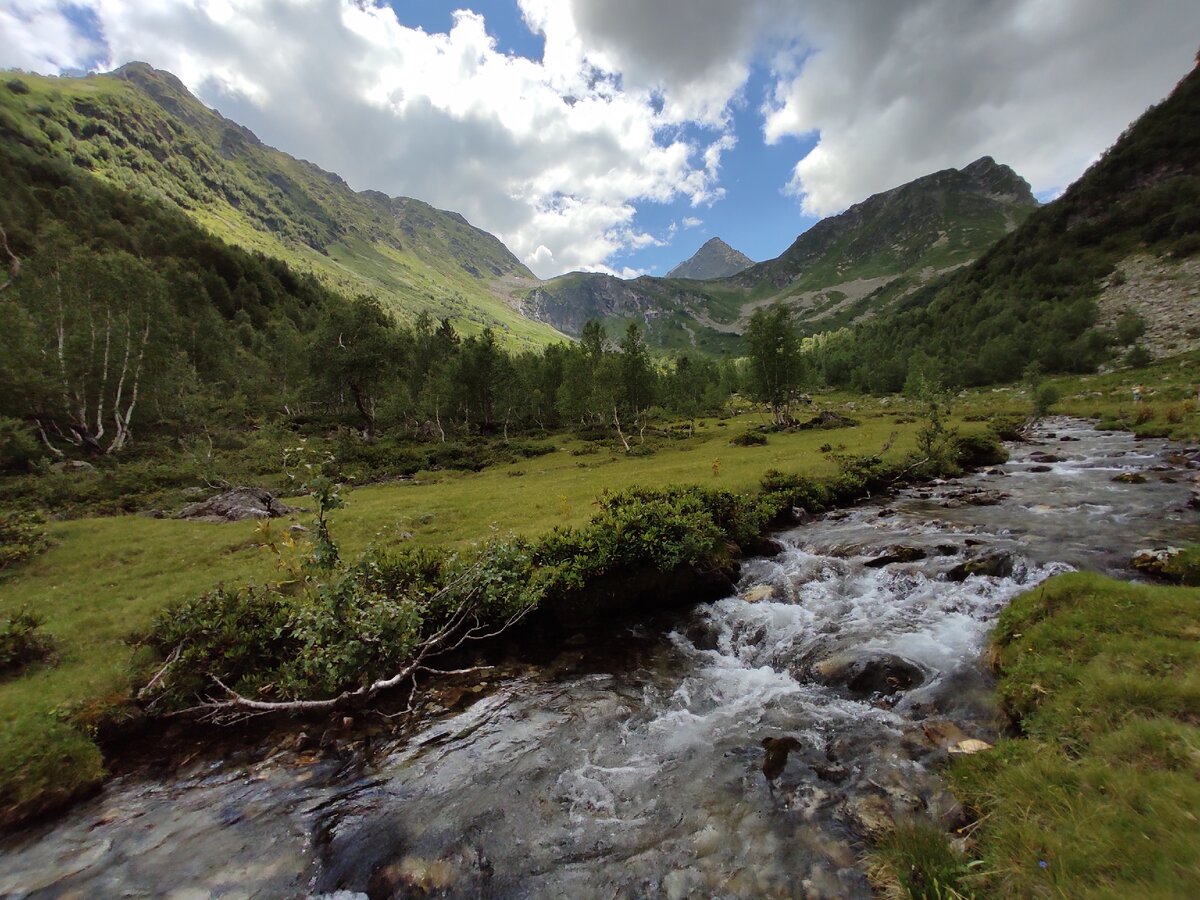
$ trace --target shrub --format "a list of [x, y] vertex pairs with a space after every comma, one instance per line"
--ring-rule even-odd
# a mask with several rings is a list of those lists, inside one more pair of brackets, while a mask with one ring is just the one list
[[1135, 368], [1142, 368], [1149, 365], [1152, 362], [1153, 358], [1149, 351], [1141, 344], [1136, 344], [1125, 357], [1125, 363], [1128, 367]]
[[6, 82], [6, 86], [9, 91], [15, 94], [22, 95], [29, 94], [31, 89], [25, 82], [17, 78], [12, 78]]
[[731, 441], [732, 445], [745, 447], [766, 445], [768, 442], [766, 435], [756, 431], [749, 431], [736, 436]]
[[7, 676], [18, 672], [35, 662], [47, 659], [51, 656], [54, 646], [52, 639], [39, 629], [44, 623], [41, 618], [23, 608], [0, 623], [0, 676]]
[[0, 472], [28, 472], [42, 455], [40, 446], [32, 430], [24, 423], [18, 420], [0, 416]]
[[1033, 390], [1033, 403], [1035, 415], [1040, 418], [1046, 416], [1061, 398], [1061, 393], [1054, 383], [1042, 381]]
[[1003, 464], [1008, 458], [1008, 453], [995, 435], [987, 433], [957, 434], [956, 441], [956, 455], [959, 465], [970, 468]]
[[38, 513], [22, 512], [0, 513], [0, 571], [24, 562], [42, 552], [49, 547], [49, 541], [44, 528], [44, 520]]

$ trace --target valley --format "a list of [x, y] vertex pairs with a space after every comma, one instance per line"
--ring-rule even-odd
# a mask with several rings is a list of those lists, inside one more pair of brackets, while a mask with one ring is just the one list
[[[797, 896], [814, 897], [1193, 896], [1200, 883], [1196, 846], [1200, 517], [1200, 66], [1128, 126], [1058, 197], [1041, 203], [1021, 172], [980, 152], [812, 219], [779, 256], [755, 262], [701, 221], [723, 196], [715, 186], [727, 134], [703, 152], [660, 88], [645, 89], [660, 141], [704, 161], [689, 196], [637, 194], [675, 208], [652, 227], [606, 173], [613, 222], [592, 236], [598, 245], [701, 247], [662, 276], [618, 277], [620, 254], [542, 280], [545, 245], [521, 259], [495, 234], [420, 199], [364, 189], [264, 141], [201, 101], [170, 71], [131, 61], [103, 74], [0, 73], [0, 860], [0, 896], [165, 895], [179, 888], [215, 896]], [[562, 103], [582, 120], [626, 87], [591, 62]], [[493, 41], [462, 67], [499, 53], [510, 76], [531, 62]], [[536, 212], [548, 221], [581, 200], [560, 190]]]

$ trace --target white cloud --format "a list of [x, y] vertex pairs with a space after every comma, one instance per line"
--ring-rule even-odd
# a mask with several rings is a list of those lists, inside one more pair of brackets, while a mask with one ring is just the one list
[[1121, 0], [1026, 0], [968, 3], [955, 0], [867, 0], [853, 3], [807, 5], [804, 26], [809, 55], [798, 73], [781, 73], [775, 95], [764, 110], [766, 139], [817, 133], [818, 145], [796, 165], [789, 188], [811, 215], [828, 215], [872, 194], [944, 167], [959, 167], [985, 154], [1011, 166], [1041, 193], [1063, 188], [1148, 105], [1165, 95], [1190, 66], [1200, 28], [1200, 5], [1191, 0], [1147, 0], [1132, 7]]
[[695, 217], [685, 217], [682, 221], [683, 227], [688, 229], [698, 227], [703, 224], [703, 220]]
[[103, 53], [103, 48], [93, 40], [80, 33], [67, 15], [68, 4], [57, 0], [6, 0], [0, 7], [0, 65], [42, 72], [56, 72], [84, 68], [90, 60]]
[[[766, 67], [774, 88], [761, 109], [762, 137], [773, 143], [797, 136], [816, 137], [816, 147], [797, 163], [787, 189], [810, 215], [827, 214], [912, 178], [988, 154], [1014, 167], [1045, 197], [1075, 178], [1147, 105], [1163, 96], [1190, 65], [1200, 27], [1200, 5], [1191, 0], [1145, 0], [1134, 8], [1119, 0], [741, 0], [517, 0], [526, 22], [546, 40], [541, 61], [499, 52], [481, 15], [460, 9], [446, 35], [405, 27], [376, 0], [0, 0], [0, 64], [58, 72], [106, 55], [113, 66], [138, 58], [174, 72], [203, 99], [275, 145], [342, 175], [352, 186], [414, 196], [453, 210], [500, 237], [539, 275], [607, 266], [619, 254], [663, 243], [632, 225], [639, 204], [685, 200], [698, 208], [722, 198], [721, 176], [737, 145], [760, 135], [732, 133], [731, 109], [763, 98], [742, 96], [753, 65]], [[96, 17], [107, 50], [72, 26], [81, 8]]]
[[[577, 50], [579, 36], [556, 27], [550, 6], [537, 14], [548, 35], [545, 60], [533, 61], [499, 52], [480, 14], [458, 10], [448, 34], [432, 34], [402, 25], [390, 8], [361, 0], [182, 0], [165, 4], [125, 0], [84, 0], [102, 27], [111, 66], [138, 59], [173, 72], [200, 97], [269, 142], [341, 174], [352, 186], [414, 196], [463, 213], [473, 222], [497, 235], [540, 276], [586, 266], [601, 266], [616, 252], [650, 246], [656, 239], [630, 227], [638, 202], [686, 199], [695, 204], [711, 203], [722, 195], [717, 180], [721, 153], [732, 143], [721, 136], [704, 145], [679, 138], [676, 121], [666, 116], [651, 91], [617, 87], [617, 77]], [[62, 29], [62, 12], [52, 4], [42, 3], [21, 20], [52, 44]], [[44, 54], [10, 60], [42, 71], [62, 69], [65, 64]]]

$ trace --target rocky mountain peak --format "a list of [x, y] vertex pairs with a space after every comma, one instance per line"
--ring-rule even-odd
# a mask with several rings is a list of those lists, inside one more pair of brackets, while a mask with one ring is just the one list
[[689, 259], [673, 268], [667, 273], [667, 277], [694, 279], [712, 279], [732, 276], [754, 264], [753, 260], [735, 249], [718, 237], [714, 237], [709, 240]]

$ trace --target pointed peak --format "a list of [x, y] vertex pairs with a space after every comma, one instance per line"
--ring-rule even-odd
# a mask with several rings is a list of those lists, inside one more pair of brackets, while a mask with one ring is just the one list
[[667, 277], [695, 279], [699, 280], [728, 277], [736, 274], [754, 264], [752, 260], [729, 245], [719, 237], [714, 237], [706, 241], [693, 256], [673, 268], [667, 273]]

